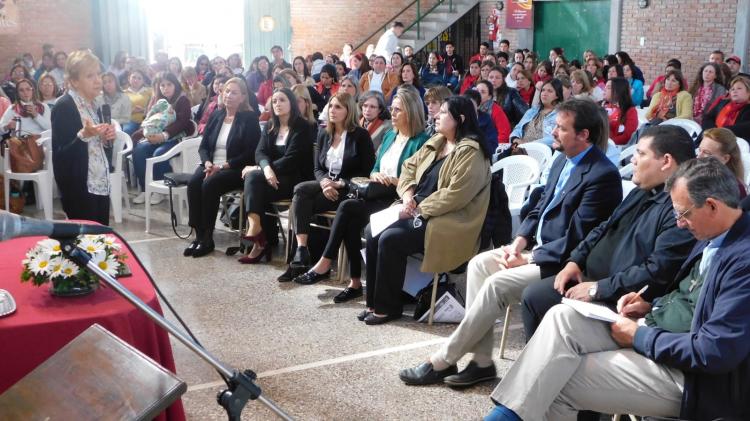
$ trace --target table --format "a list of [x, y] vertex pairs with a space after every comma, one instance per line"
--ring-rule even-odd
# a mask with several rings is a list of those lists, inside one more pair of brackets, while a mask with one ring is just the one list
[[[168, 334], [110, 288], [104, 287], [87, 296], [71, 298], [54, 297], [48, 291], [48, 284], [37, 288], [31, 282], [21, 283], [22, 260], [28, 250], [45, 237], [29, 237], [0, 242], [0, 288], [7, 290], [12, 294], [17, 304], [16, 312], [0, 319], [0, 394], [6, 390], [91, 325], [97, 323], [144, 353], [170, 371], [176, 372]], [[121, 283], [151, 307], [161, 313], [161, 309], [156, 294], [143, 269], [132, 256], [132, 250], [128, 250], [127, 263], [133, 273], [131, 277], [120, 278]], [[156, 419], [163, 420], [184, 420], [186, 415], [179, 399]]]

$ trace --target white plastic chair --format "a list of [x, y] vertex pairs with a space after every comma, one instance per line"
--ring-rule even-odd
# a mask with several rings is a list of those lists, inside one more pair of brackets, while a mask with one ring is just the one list
[[744, 180], [743, 180], [746, 186], [750, 184], [750, 153], [743, 153], [745, 152], [741, 153], [741, 158], [743, 166], [744, 172]]
[[493, 174], [503, 169], [503, 180], [508, 198], [510, 208], [521, 207], [525, 198], [525, 194], [528, 187], [539, 179], [540, 175], [540, 167], [537, 160], [529, 156], [519, 155], [515, 155], [503, 159], [493, 164], [491, 170]]
[[[636, 148], [637, 145], [631, 145], [621, 151], [619, 159], [620, 163], [624, 161], [629, 163], [631, 157], [634, 155]], [[630, 164], [626, 164], [625, 166], [629, 165]]]
[[622, 180], [622, 199], [624, 200], [630, 192], [636, 188], [638, 187], [631, 181], [629, 180]]
[[745, 139], [738, 137], [737, 138], [737, 143], [738, 147], [740, 150], [741, 154], [750, 154], [750, 145]]
[[133, 149], [133, 143], [131, 138], [127, 133], [120, 131], [116, 131], [116, 138], [114, 142], [112, 158], [114, 161], [114, 172], [109, 173], [110, 185], [110, 197], [115, 223], [122, 223], [122, 203], [124, 202], [127, 210], [130, 211], [130, 202], [128, 198], [128, 193], [127, 184], [123, 182], [125, 175], [123, 167], [123, 163], [127, 154], [131, 153]]
[[[164, 184], [163, 180], [153, 180], [153, 169], [155, 164], [168, 161], [174, 157], [180, 157], [178, 166], [174, 164], [176, 160], [172, 160], [171, 164], [174, 172], [183, 173], [193, 173], [200, 160], [198, 151], [201, 140], [200, 136], [195, 138], [185, 139], [176, 145], [166, 153], [157, 157], [148, 158], [146, 162], [145, 185], [145, 206], [146, 232], [150, 231], [150, 198], [152, 193], [169, 194], [169, 188]], [[178, 221], [182, 223], [183, 206], [187, 215], [187, 186], [172, 187], [172, 193], [175, 199], [175, 213]]]
[[647, 115], [648, 108], [636, 108], [637, 113], [638, 117], [638, 126], [639, 128], [646, 124], [648, 121], [647, 117], [646, 119], [646, 113]]
[[702, 132], [702, 128], [699, 124], [692, 120], [686, 119], [673, 118], [662, 122], [660, 125], [671, 125], [681, 127], [686, 130], [694, 141], [698, 139], [699, 136]]
[[628, 179], [632, 178], [632, 177], [634, 169], [632, 162], [621, 168], [619, 170], [620, 175], [622, 179]]
[[520, 147], [524, 148], [529, 156], [537, 160], [539, 164], [539, 168], [544, 168], [552, 157], [552, 151], [550, 147], [542, 143], [534, 142], [531, 142], [520, 145]]
[[35, 192], [37, 208], [44, 210], [44, 215], [46, 220], [53, 220], [53, 201], [52, 194], [53, 190], [52, 186], [54, 177], [53, 174], [52, 157], [51, 136], [38, 138], [37, 143], [42, 146], [45, 155], [43, 168], [37, 172], [29, 173], [17, 173], [12, 171], [10, 151], [6, 145], [4, 152], [4, 187], [6, 208], [9, 208], [10, 198], [10, 180], [25, 181], [30, 181], [35, 183]]

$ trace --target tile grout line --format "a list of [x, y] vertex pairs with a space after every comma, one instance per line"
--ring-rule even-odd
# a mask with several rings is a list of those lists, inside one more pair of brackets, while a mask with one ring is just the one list
[[161, 237], [163, 238], [158, 238], [144, 239], [128, 241], [128, 244], [137, 244], [151, 242], [163, 241], [175, 239], [179, 239], [176, 237]]

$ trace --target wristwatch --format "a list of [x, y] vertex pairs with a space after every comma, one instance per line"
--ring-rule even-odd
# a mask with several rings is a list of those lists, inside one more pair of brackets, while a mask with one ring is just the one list
[[588, 293], [589, 297], [593, 300], [596, 298], [597, 294], [598, 284], [595, 283], [594, 285], [589, 288]]

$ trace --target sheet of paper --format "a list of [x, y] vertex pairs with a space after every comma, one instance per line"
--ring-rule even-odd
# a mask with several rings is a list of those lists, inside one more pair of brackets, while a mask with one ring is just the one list
[[589, 318], [612, 323], [616, 322], [618, 317], [617, 313], [602, 305], [564, 298], [562, 298], [562, 303], [567, 305], [573, 308], [582, 315], [583, 315]]
[[[446, 323], [459, 323], [463, 320], [465, 313], [465, 309], [452, 295], [446, 292], [436, 301], [435, 310], [435, 314], [433, 319], [435, 322]], [[429, 317], [429, 310], [422, 315], [418, 322], [427, 322]]]
[[420, 268], [422, 261], [411, 256], [408, 256], [404, 282], [402, 290], [415, 298], [417, 293], [429, 284], [434, 279], [434, 273], [429, 273], [421, 272]]
[[384, 230], [399, 219], [399, 214], [402, 208], [402, 205], [395, 205], [370, 215], [370, 228], [372, 237], [379, 235]]

